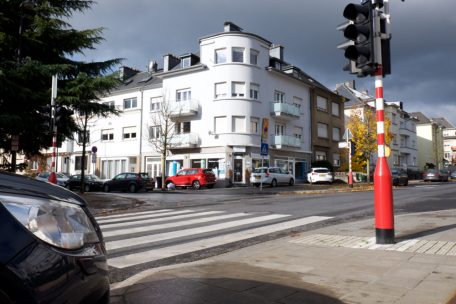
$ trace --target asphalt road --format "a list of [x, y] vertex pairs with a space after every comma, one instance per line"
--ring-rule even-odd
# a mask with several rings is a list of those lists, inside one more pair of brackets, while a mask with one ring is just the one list
[[[113, 282], [121, 280], [145, 269], [185, 262], [190, 262], [284, 236], [357, 219], [374, 218], [373, 201], [373, 191], [359, 185], [353, 191], [347, 191], [347, 186], [299, 185], [291, 187], [266, 188], [262, 190], [255, 188], [226, 188], [198, 190], [180, 190], [165, 192], [160, 191], [133, 193], [90, 193], [85, 195], [103, 230], [108, 249], [108, 258], [111, 268], [111, 278]], [[456, 209], [456, 183], [426, 183], [418, 182], [406, 187], [394, 188], [394, 202], [395, 214], [403, 213]]]

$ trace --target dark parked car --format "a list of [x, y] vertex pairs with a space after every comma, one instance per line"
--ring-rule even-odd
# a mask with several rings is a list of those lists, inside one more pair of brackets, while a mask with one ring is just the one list
[[136, 192], [140, 190], [151, 191], [154, 189], [155, 182], [153, 178], [150, 178], [147, 173], [120, 173], [110, 180], [105, 181], [103, 187], [104, 192], [115, 191], [123, 191]]
[[449, 173], [447, 170], [443, 169], [437, 170], [439, 169], [428, 169], [423, 175], [423, 180], [426, 181], [441, 181], [448, 182], [449, 178]]
[[109, 303], [109, 283], [106, 253], [100, 229], [87, 207], [86, 202], [76, 194], [62, 187], [13, 174], [0, 172], [0, 262], [0, 303]]
[[394, 186], [407, 186], [408, 184], [408, 175], [406, 171], [402, 169], [398, 168], [393, 168], [392, 170], [391, 168], [392, 181]]
[[178, 187], [192, 187], [195, 189], [199, 189], [202, 187], [213, 188], [216, 182], [216, 177], [211, 169], [191, 168], [183, 169], [178, 172], [175, 176], [171, 176], [165, 179], [165, 184], [167, 185], [171, 183]]
[[456, 179], [456, 170], [454, 171], [452, 171], [450, 175], [451, 180], [452, 179]]
[[[91, 191], [102, 190], [103, 189], [104, 181], [97, 176], [93, 174], [85, 174], [84, 177], [85, 182], [84, 185], [84, 191], [87, 192]], [[81, 176], [82, 175], [78, 174], [76, 175], [72, 175], [65, 183], [65, 187], [70, 190], [76, 189], [80, 189], [81, 185]]]

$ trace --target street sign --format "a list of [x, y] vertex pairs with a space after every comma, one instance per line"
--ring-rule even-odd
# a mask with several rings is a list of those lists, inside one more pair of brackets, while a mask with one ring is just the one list
[[349, 147], [347, 142], [345, 141], [343, 142], [339, 142], [338, 145], [339, 148], [348, 148]]
[[261, 147], [260, 154], [262, 156], [267, 156], [268, 154], [268, 144], [266, 143], [261, 143]]
[[353, 135], [351, 131], [347, 128], [348, 129], [345, 129], [343, 137], [344, 140], [347, 140], [347, 136], [349, 141], [350, 140], [353, 138]]

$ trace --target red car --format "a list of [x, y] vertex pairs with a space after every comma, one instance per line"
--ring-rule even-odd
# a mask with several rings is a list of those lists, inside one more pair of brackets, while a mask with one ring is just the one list
[[202, 187], [213, 188], [216, 182], [216, 177], [211, 169], [191, 168], [186, 168], [188, 169], [183, 169], [178, 172], [175, 176], [171, 176], [165, 179], [165, 185], [172, 183], [177, 187], [191, 187], [197, 190]]

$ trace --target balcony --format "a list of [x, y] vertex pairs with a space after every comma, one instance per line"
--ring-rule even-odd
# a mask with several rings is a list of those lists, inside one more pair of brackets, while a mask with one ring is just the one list
[[197, 100], [183, 100], [181, 101], [175, 101], [170, 103], [170, 107], [169, 111], [171, 117], [176, 119], [177, 118], [193, 116], [197, 114], [198, 112], [198, 104]]
[[277, 102], [272, 104], [271, 115], [276, 117], [281, 118], [288, 120], [296, 119], [300, 117], [300, 109], [294, 105], [289, 104], [285, 103], [279, 103]]
[[274, 137], [274, 141], [273, 145], [278, 149], [287, 148], [300, 148], [301, 146], [301, 141], [300, 139], [293, 136], [279, 135], [275, 135]]
[[198, 146], [199, 142], [199, 137], [197, 133], [186, 133], [184, 134], [176, 134], [171, 137], [170, 140], [171, 149], [191, 148], [194, 147]]

